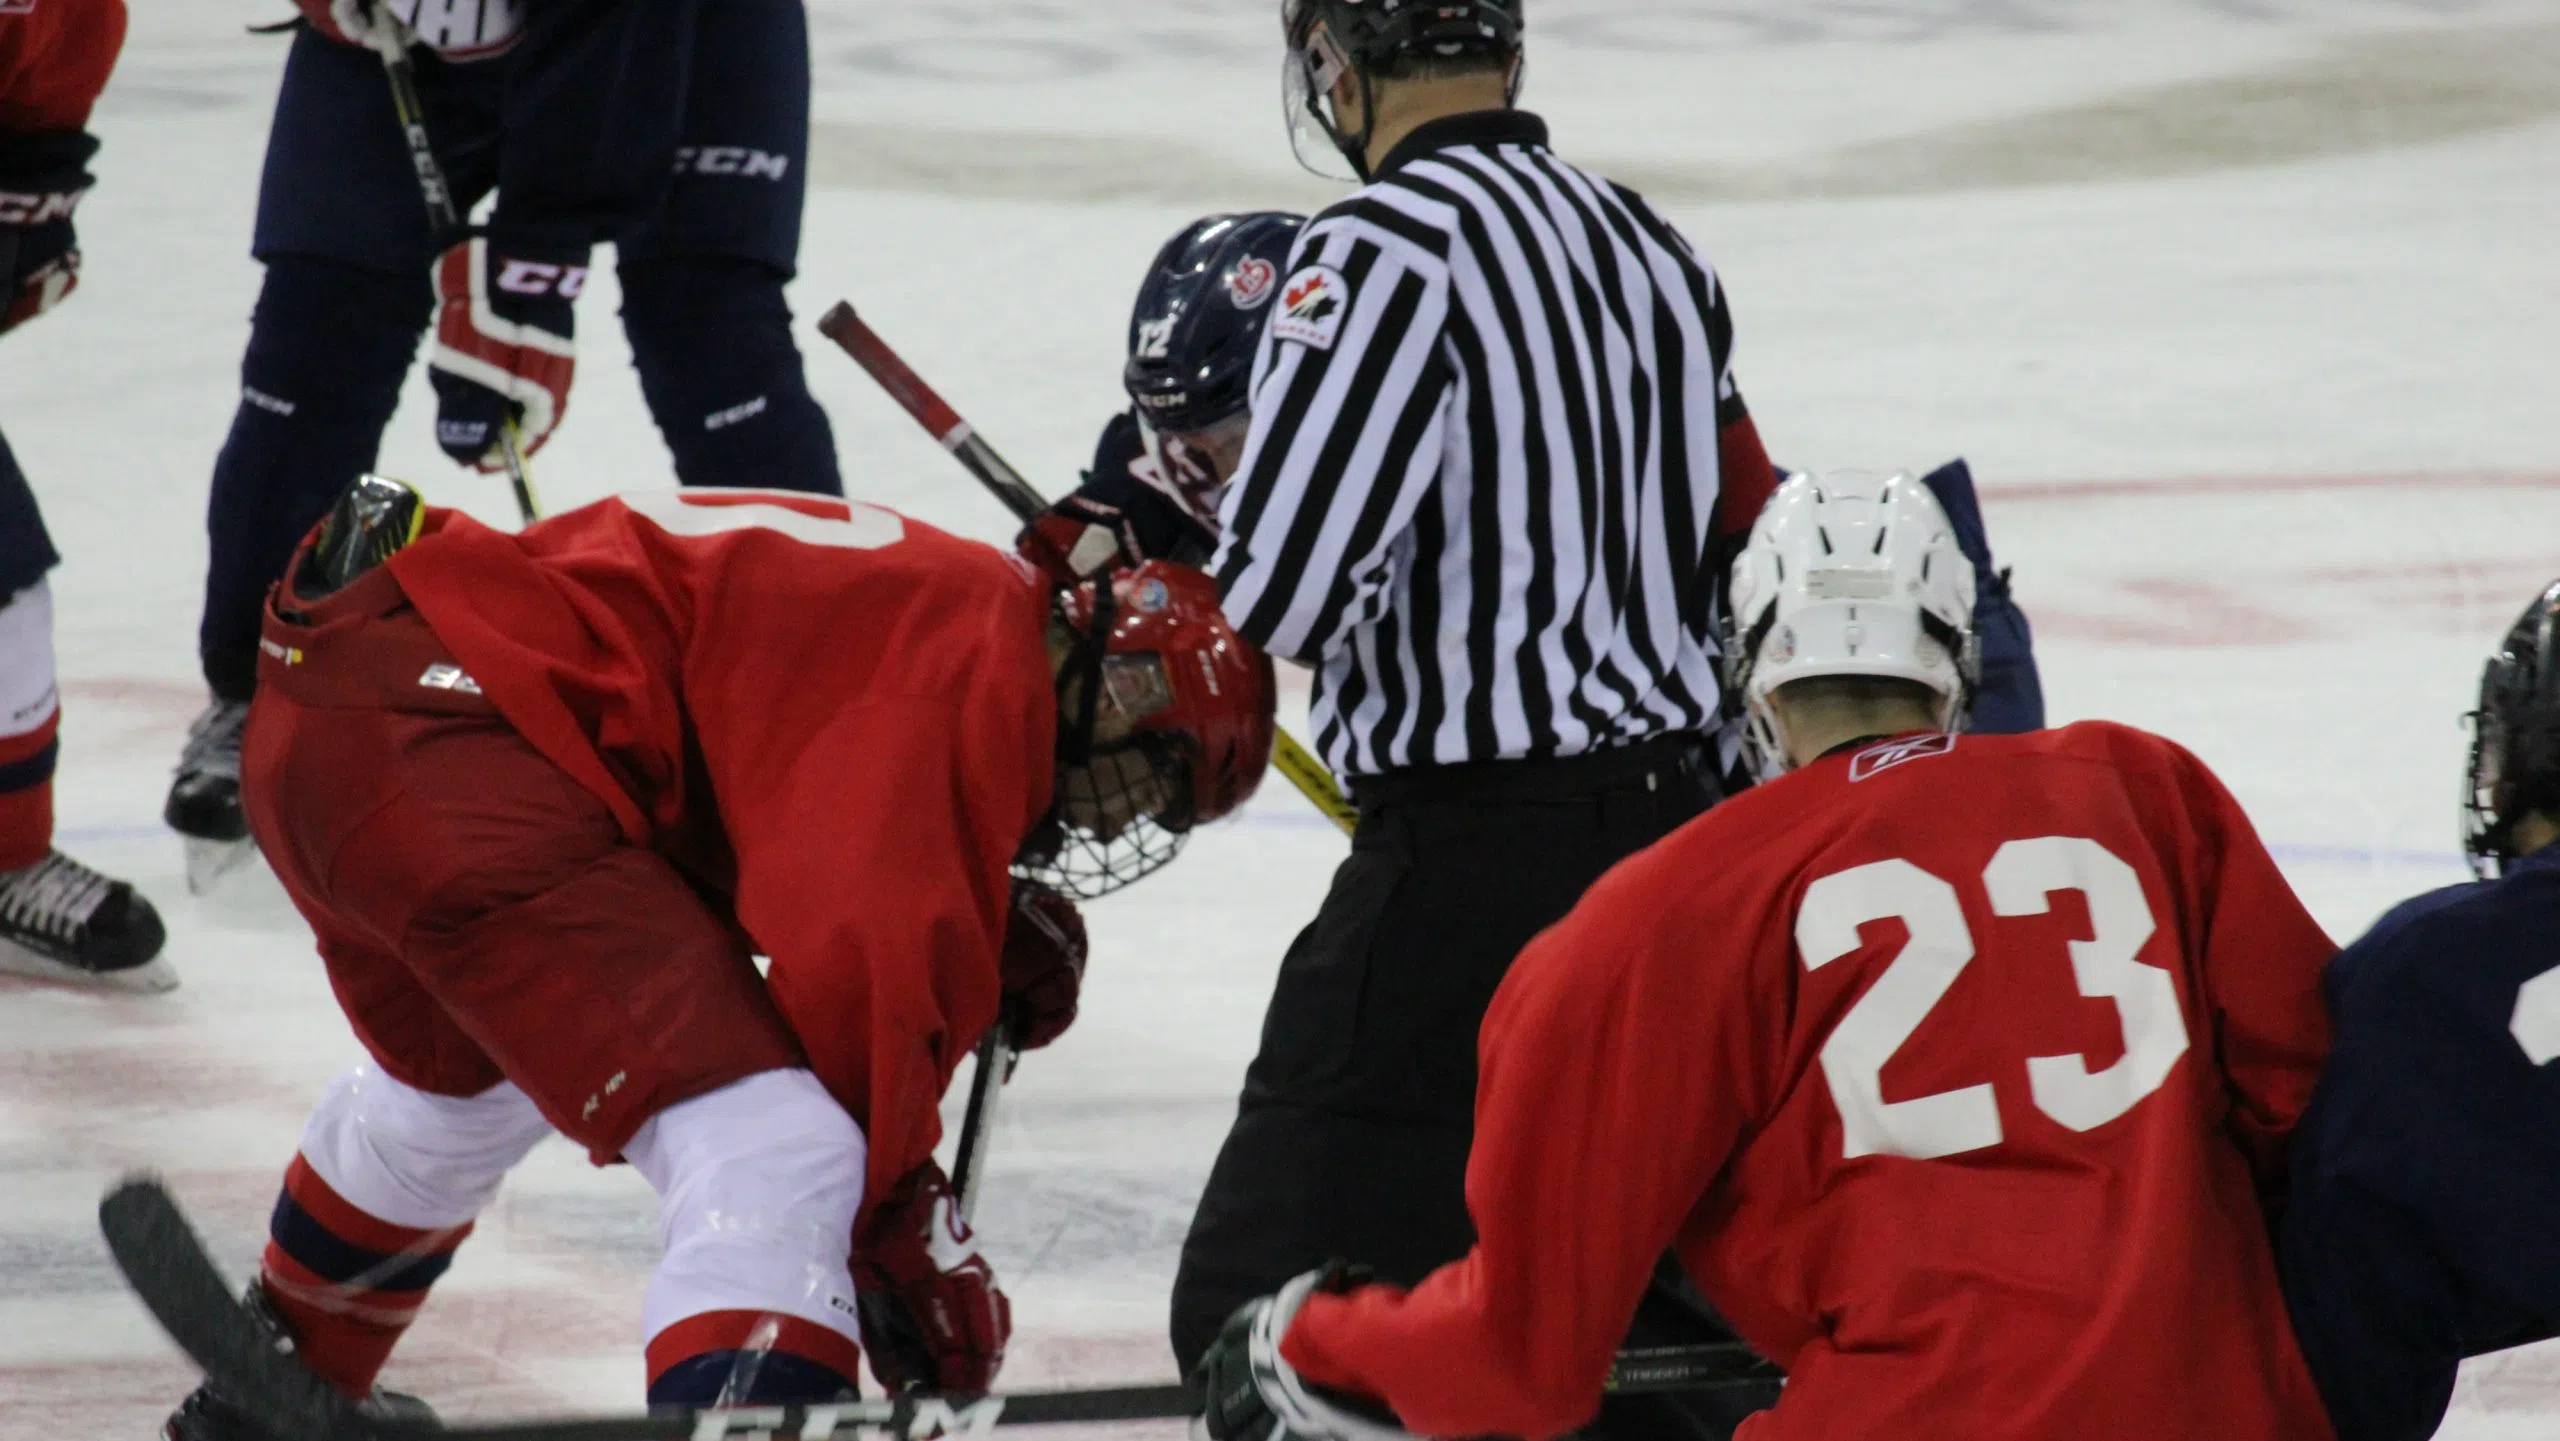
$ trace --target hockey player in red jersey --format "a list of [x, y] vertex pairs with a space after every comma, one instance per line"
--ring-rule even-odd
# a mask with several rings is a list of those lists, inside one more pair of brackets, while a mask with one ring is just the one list
[[1760, 742], [1790, 769], [1615, 868], [1514, 964], [1486, 1017], [1467, 1196], [1479, 1243], [1409, 1291], [1319, 1271], [1238, 1310], [1200, 1368], [1210, 1434], [1222, 1441], [1395, 1435], [1557, 1437], [1591, 1417], [1631, 1309], [1667, 1246], [1750, 1345], [1790, 1375], [1778, 1405], [1742, 1424], [1743, 1441], [2172, 1437], [2296, 1441], [2330, 1434], [2281, 1302], [2263, 1207], [2328, 1040], [2318, 976], [2333, 947], [2291, 893], [2234, 800], [2197, 759], [2165, 739], [2102, 722], [2010, 737], [1950, 734], [1969, 681], [1971, 580], [1939, 507], [1911, 480], [1791, 480], [1768, 506], [1734, 572], [1734, 678]]
[[[698, 491], [609, 499], [507, 535], [367, 477], [306, 541], [270, 598], [243, 780], [256, 837], [315, 934], [335, 992], [372, 1059], [336, 1083], [312, 1116], [275, 1211], [256, 1297], [314, 1371], [360, 1397], [507, 1169], [550, 1131], [639, 1170], [661, 1195], [664, 1253], [643, 1305], [652, 1404], [830, 1399], [853, 1390], [859, 1342], [889, 1385], [980, 1391], [995, 1377], [1009, 1310], [932, 1156], [943, 1089], [1006, 999], [1035, 1045], [1073, 1018], [1084, 943], [1070, 898], [1101, 894], [1164, 862], [1188, 828], [1242, 804], [1268, 761], [1270, 663], [1227, 628], [1204, 575], [1160, 562], [1062, 593], [1021, 560], [871, 506], [788, 492]], [[203, 1390], [171, 1421], [173, 1441], [257, 1437], [226, 1397]]]

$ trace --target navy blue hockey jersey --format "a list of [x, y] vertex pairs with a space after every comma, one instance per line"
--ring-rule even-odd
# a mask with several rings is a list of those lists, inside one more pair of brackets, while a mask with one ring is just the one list
[[2333, 961], [2325, 979], [2336, 1043], [2315, 1097], [2293, 1138], [2292, 1191], [2281, 1229], [2281, 1273], [2300, 1344], [2343, 1441], [2414, 1441], [2434, 1433], [2448, 1405], [2459, 1359], [2560, 1334], [2560, 1063], [2560, 846], [2519, 862], [2502, 879], [2441, 889], [2400, 905]]

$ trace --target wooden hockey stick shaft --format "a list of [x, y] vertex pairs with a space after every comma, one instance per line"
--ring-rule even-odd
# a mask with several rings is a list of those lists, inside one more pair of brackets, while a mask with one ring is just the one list
[[[409, 49], [414, 36], [381, 0], [370, 0], [367, 42], [380, 58], [433, 232], [440, 238], [462, 230], [463, 221], [450, 186], [433, 151]], [[517, 422], [511, 416], [502, 422], [498, 448], [522, 522], [529, 524], [540, 517], [541, 508], [523, 457]]]
[[[839, 301], [818, 320], [817, 329], [856, 360], [894, 399], [1020, 519], [1027, 523], [1047, 509], [1047, 501], [889, 347], [847, 303]], [[1356, 828], [1358, 813], [1327, 766], [1285, 729], [1275, 727], [1272, 766], [1347, 835]]]

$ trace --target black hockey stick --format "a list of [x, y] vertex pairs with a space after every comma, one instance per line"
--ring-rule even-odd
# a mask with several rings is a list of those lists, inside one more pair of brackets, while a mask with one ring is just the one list
[[816, 1440], [865, 1428], [887, 1428], [903, 1438], [981, 1432], [997, 1424], [1039, 1424], [1177, 1418], [1190, 1413], [1182, 1386], [1165, 1385], [1025, 1393], [982, 1397], [922, 1395], [828, 1405], [720, 1408], [635, 1416], [433, 1428], [384, 1422], [362, 1415], [350, 1401], [265, 1337], [212, 1260], [175, 1200], [159, 1180], [142, 1175], [121, 1182], [100, 1202], [100, 1225], [116, 1264], [161, 1325], [215, 1385], [282, 1441], [383, 1441], [432, 1436], [469, 1441], [649, 1441], [759, 1434]]
[[[1184, 1386], [1151, 1385], [975, 1397], [922, 1395], [828, 1405], [724, 1408], [602, 1418], [545, 1420], [434, 1429], [374, 1420], [273, 1343], [250, 1317], [166, 1187], [154, 1177], [136, 1175], [119, 1184], [100, 1202], [100, 1225], [114, 1260], [153, 1316], [214, 1385], [280, 1441], [400, 1441], [440, 1436], [450, 1441], [706, 1441], [733, 1435], [818, 1440], [880, 1427], [910, 1441], [942, 1434], [980, 1434], [995, 1426], [1184, 1418], [1196, 1411]], [[1695, 1390], [1763, 1384], [1777, 1373], [1736, 1344], [1622, 1351], [1605, 1388], [1615, 1394]]]
[[[367, 42], [381, 58], [397, 118], [407, 145], [431, 225], [440, 237], [461, 232], [464, 221], [431, 144], [409, 47], [414, 37], [382, 0], [370, 0]], [[529, 524], [540, 517], [541, 509], [522, 456], [515, 422], [510, 418], [501, 423], [499, 443], [501, 458], [523, 522]]]
[[[851, 356], [946, 449], [1024, 523], [1046, 511], [1047, 501], [1011, 466], [845, 302], [839, 301], [818, 320], [817, 329]], [[1271, 765], [1290, 781], [1321, 813], [1348, 834], [1355, 829], [1359, 814], [1327, 766], [1284, 728], [1275, 728]]]
[[1018, 1054], [1014, 1020], [1008, 1008], [983, 1036], [975, 1052], [976, 1059], [970, 1094], [956, 1147], [950, 1180], [963, 1223], [972, 1223], [983, 1186], [986, 1157], [1002, 1092]]

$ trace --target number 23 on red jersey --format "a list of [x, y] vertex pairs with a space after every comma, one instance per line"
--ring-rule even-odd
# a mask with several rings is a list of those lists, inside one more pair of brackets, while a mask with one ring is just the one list
[[[1823, 1043], [1819, 1061], [1842, 1120], [1845, 1156], [1947, 1157], [1996, 1145], [2004, 1138], [1993, 1087], [1989, 1082], [1894, 1102], [1883, 1099], [1881, 1073], [1974, 958], [1977, 950], [1954, 884], [1905, 860], [1891, 858], [1823, 876], [1805, 889], [1794, 933], [1805, 967], [1813, 971], [1860, 950], [1859, 927], [1885, 918], [1902, 920], [1909, 938]], [[2081, 995], [2112, 1001], [2123, 1030], [2124, 1054], [2094, 1072], [2079, 1053], [2026, 1057], [2030, 1095], [2038, 1110], [2074, 1131], [2088, 1131], [2122, 1116], [2159, 1087], [2191, 1043], [2170, 972], [2135, 959], [2157, 927], [2134, 867], [2092, 839], [2050, 836], [2003, 843], [1979, 879], [1995, 916], [2042, 915], [2055, 891], [2078, 891], [2086, 900], [2094, 936], [2068, 943], [2069, 958]]]

